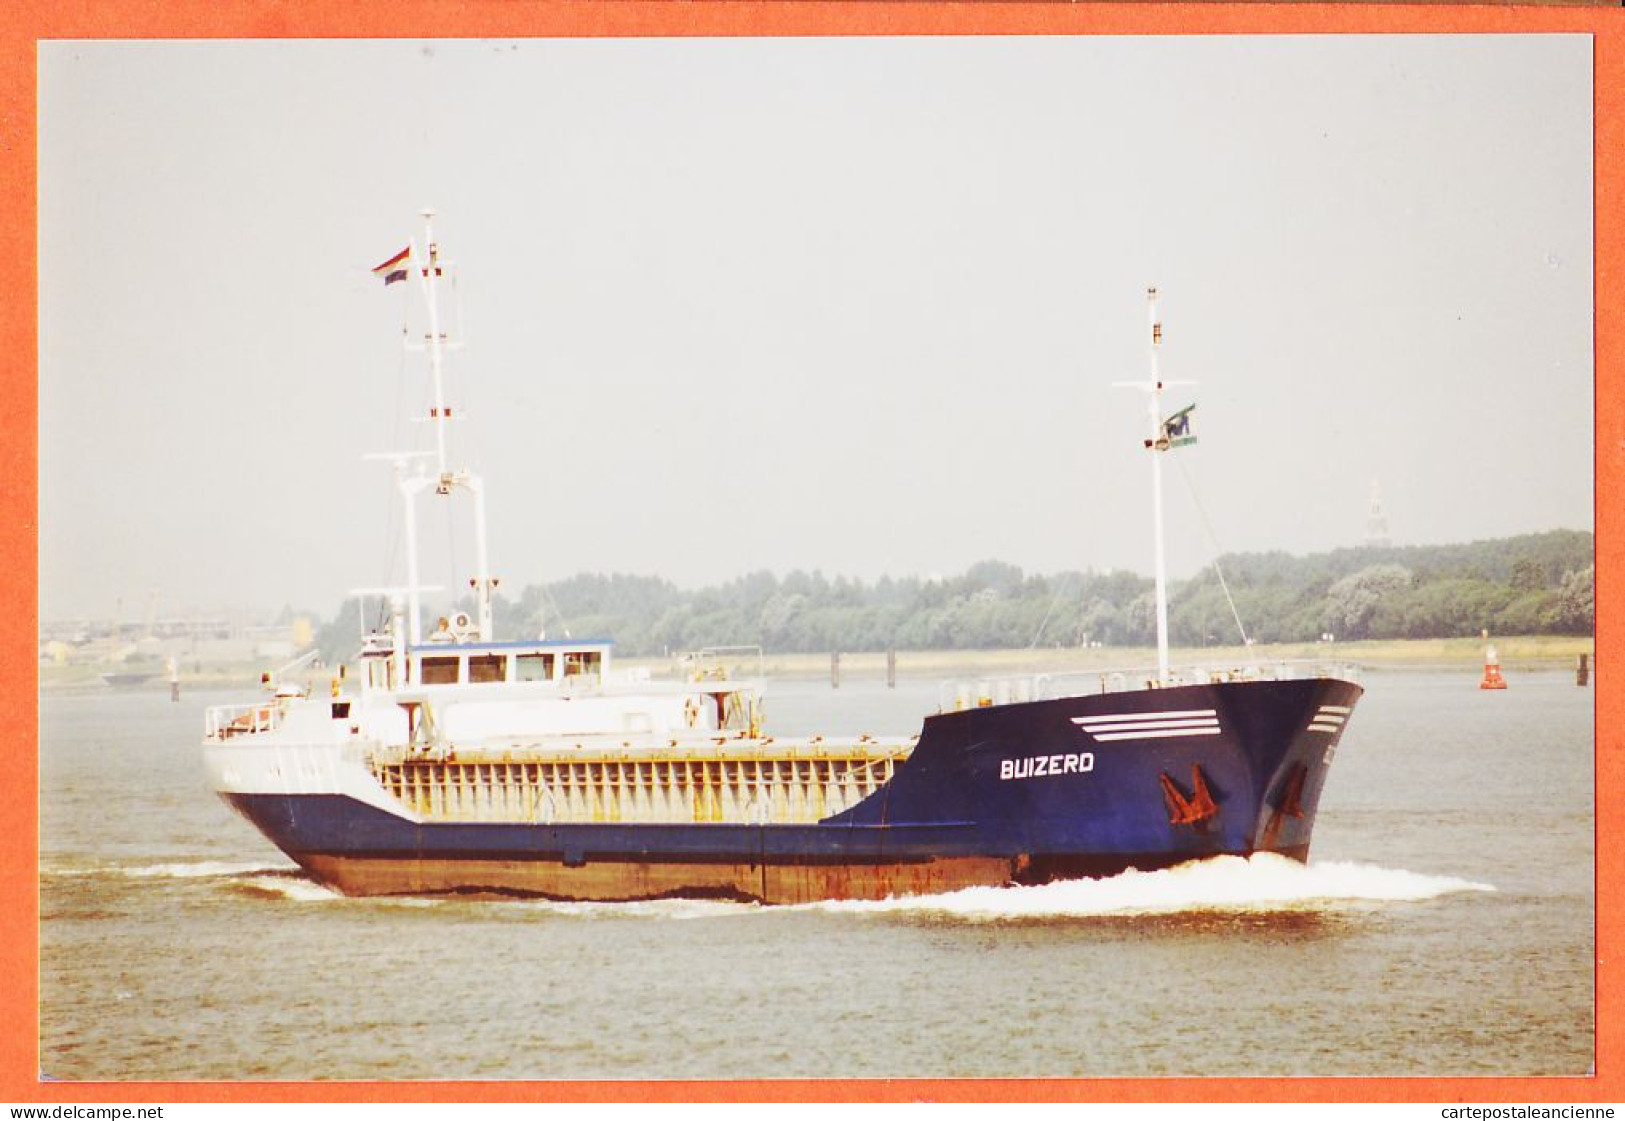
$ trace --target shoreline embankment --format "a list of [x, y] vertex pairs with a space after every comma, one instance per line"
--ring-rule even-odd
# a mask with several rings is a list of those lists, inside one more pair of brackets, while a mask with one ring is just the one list
[[[1495, 647], [1503, 672], [1573, 669], [1585, 654], [1592, 674], [1597, 672], [1594, 639], [1590, 636], [1506, 636], [1485, 641], [1478, 638], [1399, 640], [1174, 648], [1169, 657], [1174, 666], [1199, 666], [1214, 670], [1282, 662], [1344, 663], [1378, 672], [1388, 670], [1474, 672], [1484, 665], [1486, 644]], [[925, 680], [1013, 677], [1041, 673], [1132, 672], [1156, 665], [1155, 649], [1142, 647], [1040, 648], [984, 650], [896, 650], [896, 674], [899, 679]], [[832, 675], [832, 652], [810, 653], [764, 652], [759, 661], [755, 653], [730, 652], [722, 661], [736, 675], [753, 675], [759, 666], [769, 678], [822, 679]], [[257, 688], [264, 665], [182, 661], [179, 676], [181, 691]], [[99, 674], [122, 667], [103, 665], [39, 665], [41, 692], [108, 690]], [[887, 651], [840, 651], [840, 680], [886, 680]], [[615, 659], [621, 669], [647, 669], [652, 677], [679, 677], [684, 669], [679, 657], [627, 657]], [[328, 688], [333, 668], [303, 670], [292, 678], [315, 688]], [[169, 691], [166, 673], [156, 670], [149, 681], [125, 689]]]

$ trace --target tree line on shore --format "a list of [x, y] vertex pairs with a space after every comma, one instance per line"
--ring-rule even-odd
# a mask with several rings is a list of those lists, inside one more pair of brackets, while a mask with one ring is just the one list
[[[585, 574], [524, 588], [516, 599], [499, 596], [495, 605], [499, 634], [613, 638], [620, 653], [635, 656], [740, 644], [787, 652], [1152, 645], [1156, 639], [1153, 580], [1128, 571], [1027, 574], [1014, 565], [990, 559], [948, 579], [884, 576], [872, 582], [796, 570], [782, 577], [763, 571], [699, 590], [681, 589], [659, 576]], [[1176, 646], [1239, 643], [1237, 616], [1254, 642], [1308, 642], [1329, 634], [1340, 640], [1445, 638], [1495, 634], [1585, 634], [1594, 628], [1593, 534], [1566, 530], [1457, 545], [1347, 548], [1298, 558], [1281, 552], [1230, 555], [1170, 589], [1169, 636]], [[361, 621], [353, 600], [317, 638], [329, 657], [348, 657]]]

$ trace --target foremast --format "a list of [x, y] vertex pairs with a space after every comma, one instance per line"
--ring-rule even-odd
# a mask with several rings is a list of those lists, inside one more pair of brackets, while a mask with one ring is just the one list
[[1160, 687], [1171, 683], [1169, 660], [1167, 589], [1163, 505], [1162, 462], [1160, 453], [1195, 442], [1195, 438], [1190, 432], [1189, 415], [1195, 405], [1189, 406], [1170, 416], [1164, 416], [1163, 394], [1166, 387], [1195, 385], [1188, 381], [1164, 381], [1160, 375], [1159, 356], [1163, 329], [1157, 311], [1157, 288], [1147, 289], [1149, 340], [1149, 380], [1142, 382], [1118, 382], [1118, 386], [1141, 389], [1147, 393], [1148, 434], [1143, 443], [1145, 448], [1152, 452], [1152, 497], [1156, 620], [1158, 660], [1156, 684]]

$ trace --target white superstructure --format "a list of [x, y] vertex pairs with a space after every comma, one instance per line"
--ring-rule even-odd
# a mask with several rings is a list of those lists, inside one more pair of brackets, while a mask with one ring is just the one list
[[[683, 680], [657, 682], [612, 670], [610, 643], [596, 640], [497, 640], [494, 630], [483, 479], [468, 467], [450, 467], [445, 425], [459, 416], [445, 401], [443, 359], [457, 344], [447, 336], [437, 304], [449, 267], [432, 230], [433, 210], [425, 210], [422, 250], [416, 240], [373, 272], [388, 282], [412, 282], [424, 304], [426, 331], [407, 348], [427, 358], [434, 443], [432, 452], [391, 452], [366, 457], [391, 462], [405, 526], [405, 585], [355, 591], [388, 603], [388, 623], [364, 637], [352, 677], [342, 666], [327, 696], [265, 676], [268, 697], [255, 703], [211, 708], [206, 714], [205, 759], [214, 787], [224, 795], [342, 794], [411, 820], [462, 819], [476, 802], [498, 821], [528, 805], [520, 819], [533, 820], [538, 806], [588, 805], [586, 819], [621, 818], [625, 799], [674, 808], [671, 794], [650, 800], [657, 787], [700, 791], [706, 806], [728, 805], [728, 816], [769, 812], [814, 820], [870, 793], [911, 750], [914, 739], [774, 740], [762, 731], [761, 680], [731, 679], [716, 661], [696, 660]], [[452, 613], [424, 636], [422, 594], [439, 590], [419, 582], [417, 501], [428, 492], [445, 499], [465, 493], [474, 499], [475, 572], [469, 579], [475, 614]], [[816, 798], [794, 792], [810, 785], [820, 788]]]

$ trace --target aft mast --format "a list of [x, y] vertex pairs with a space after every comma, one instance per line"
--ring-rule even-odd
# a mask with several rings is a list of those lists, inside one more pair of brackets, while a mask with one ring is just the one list
[[438, 474], [444, 488], [448, 474], [446, 463], [446, 443], [444, 422], [450, 420], [450, 411], [445, 405], [443, 387], [443, 354], [447, 340], [440, 328], [438, 305], [438, 280], [442, 271], [439, 261], [439, 247], [434, 237], [432, 222], [435, 212], [431, 207], [420, 212], [425, 224], [424, 236], [428, 258], [427, 263], [416, 270], [426, 309], [428, 330], [425, 339], [425, 347], [428, 356], [434, 400], [430, 416], [435, 431]]
[[445, 425], [453, 418], [453, 411], [445, 402], [443, 366], [445, 352], [460, 345], [450, 342], [440, 323], [439, 290], [444, 268], [433, 228], [434, 209], [426, 208], [420, 212], [423, 219], [425, 255], [420, 257], [416, 241], [409, 243], [407, 250], [374, 271], [388, 284], [408, 273], [415, 274], [426, 311], [426, 331], [422, 345], [407, 343], [408, 350], [425, 352], [428, 360], [432, 401], [427, 421], [434, 426], [436, 471], [432, 479], [419, 474], [409, 476], [404, 469], [404, 456], [383, 456], [395, 461], [398, 487], [403, 501], [407, 531], [408, 640], [414, 644], [421, 640], [421, 608], [418, 583], [415, 524], [415, 503], [418, 494], [432, 484], [437, 495], [448, 496], [457, 488], [468, 490], [474, 498], [476, 574], [468, 581], [476, 596], [479, 640], [494, 641], [492, 592], [499, 582], [489, 572], [483, 479], [465, 466], [452, 470], [448, 465]]

